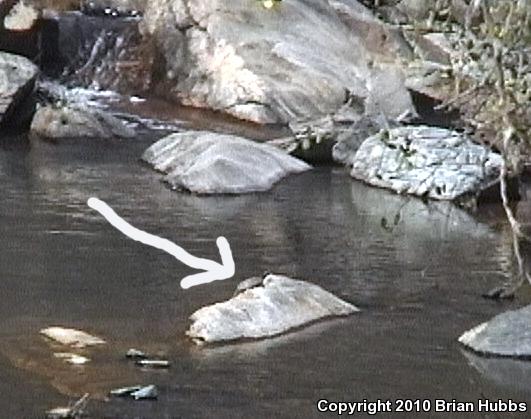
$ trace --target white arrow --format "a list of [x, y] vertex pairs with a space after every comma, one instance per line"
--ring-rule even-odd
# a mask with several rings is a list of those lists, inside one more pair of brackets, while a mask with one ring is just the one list
[[181, 287], [187, 289], [193, 286], [204, 284], [218, 280], [223, 280], [231, 278], [235, 272], [235, 265], [230, 246], [226, 238], [221, 236], [217, 238], [216, 242], [221, 256], [221, 264], [211, 260], [202, 258], [198, 258], [190, 254], [174, 243], [166, 239], [145, 232], [131, 225], [122, 218], [110, 207], [104, 202], [96, 198], [90, 198], [87, 202], [88, 206], [96, 210], [113, 226], [125, 235], [136, 241], [162, 250], [170, 254], [190, 267], [206, 271], [200, 273], [187, 276], [181, 280]]

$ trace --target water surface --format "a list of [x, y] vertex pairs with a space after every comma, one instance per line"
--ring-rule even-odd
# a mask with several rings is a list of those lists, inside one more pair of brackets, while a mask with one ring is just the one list
[[[507, 273], [511, 250], [499, 209], [487, 207], [479, 219], [448, 205], [425, 204], [353, 182], [342, 168], [323, 168], [284, 180], [270, 192], [236, 197], [202, 197], [172, 192], [160, 182], [160, 176], [141, 164], [137, 159], [154, 138], [119, 141], [62, 141], [55, 143], [3, 138], [0, 147], [0, 296], [0, 416], [12, 418], [40, 418], [43, 411], [89, 391], [97, 400], [90, 403], [90, 418], [235, 418], [264, 417], [300, 418], [319, 417], [315, 404], [320, 398], [349, 401], [406, 398], [441, 398], [473, 401], [483, 397], [531, 401], [531, 388], [514, 372], [527, 368], [527, 364], [496, 360], [487, 362], [462, 351], [455, 340], [463, 331], [508, 308], [521, 306], [531, 299], [523, 295], [512, 302], [500, 304], [482, 299], [479, 294], [500, 283]], [[238, 281], [268, 270], [310, 280], [360, 307], [362, 312], [349, 318], [322, 323], [272, 340], [209, 348], [197, 348], [184, 337], [189, 315], [198, 308], [230, 297]], [[196, 256], [218, 258], [215, 238], [223, 234], [231, 243], [237, 270], [235, 278], [185, 290], [179, 288], [180, 279], [193, 272], [170, 256], [125, 238], [85, 205], [90, 195], [100, 197], [135, 226], [171, 239]], [[62, 350], [39, 337], [38, 330], [53, 325], [80, 328], [107, 339], [108, 345], [87, 352], [93, 362], [83, 367], [68, 366], [53, 358], [53, 352]], [[157, 402], [102, 401], [113, 386], [157, 383], [161, 394]], [[174, 366], [168, 371], [143, 371], [123, 360], [123, 353], [132, 346], [169, 358]], [[433, 412], [422, 417], [454, 417]], [[471, 414], [467, 417], [503, 417], [494, 415]]]

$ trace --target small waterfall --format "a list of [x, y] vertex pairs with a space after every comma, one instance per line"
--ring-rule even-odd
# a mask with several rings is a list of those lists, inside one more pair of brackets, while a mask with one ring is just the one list
[[112, 17], [105, 15], [88, 15], [78, 12], [68, 12], [59, 14], [53, 18], [55, 25], [44, 32], [43, 37], [45, 38], [43, 56], [53, 58], [43, 61], [43, 69], [47, 74], [57, 77], [65, 84], [97, 89], [105, 89], [128, 93], [140, 93], [148, 90], [151, 81], [150, 70], [152, 62], [153, 49], [146, 45], [138, 31], [138, 17]]

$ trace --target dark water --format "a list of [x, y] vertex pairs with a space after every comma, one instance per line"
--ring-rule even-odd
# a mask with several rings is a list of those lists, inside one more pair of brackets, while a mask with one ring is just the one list
[[[168, 191], [154, 172], [138, 163], [138, 157], [150, 140], [118, 141], [63, 141], [56, 144], [2, 139], [0, 149], [0, 418], [38, 418], [44, 411], [89, 391], [98, 400], [90, 402], [90, 418], [300, 418], [319, 417], [315, 403], [320, 399], [351, 401], [405, 398], [443, 398], [464, 401], [505, 398], [531, 403], [529, 364], [507, 360], [486, 360], [463, 352], [455, 340], [465, 330], [503, 310], [530, 302], [524, 294], [513, 302], [500, 304], [482, 299], [480, 293], [500, 283], [507, 271], [510, 249], [503, 220], [496, 208], [487, 208], [479, 221], [448, 205], [427, 205], [353, 182], [341, 168], [323, 168], [285, 180], [270, 192], [238, 197], [202, 198]], [[315, 282], [360, 307], [362, 312], [350, 318], [327, 322], [271, 340], [211, 348], [197, 348], [184, 337], [189, 315], [202, 306], [230, 297], [238, 281], [268, 269]], [[224, 234], [231, 244], [236, 264], [236, 278], [185, 290], [178, 287], [181, 278], [193, 272], [168, 255], [126, 239], [85, 205], [90, 195], [103, 199], [135, 226], [171, 239], [196, 256], [216, 258], [215, 238]], [[39, 329], [53, 325], [79, 328], [105, 338], [109, 345], [86, 352], [93, 360], [84, 367], [69, 366], [51, 356], [56, 348], [38, 336]], [[161, 395], [157, 402], [102, 401], [109, 388], [139, 383], [159, 385]], [[168, 371], [143, 371], [123, 360], [123, 353], [131, 346], [168, 357], [174, 366]], [[383, 216], [392, 224], [396, 214], [401, 213], [398, 225], [390, 231], [381, 227]], [[511, 414], [471, 414], [466, 417], [507, 417]], [[422, 417], [453, 417], [458, 415], [431, 412]]]

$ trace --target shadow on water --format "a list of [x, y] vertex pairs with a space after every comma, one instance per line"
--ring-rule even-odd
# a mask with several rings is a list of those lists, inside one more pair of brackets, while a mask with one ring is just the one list
[[[473, 400], [485, 395], [529, 400], [531, 394], [525, 381], [511, 388], [487, 378], [461, 354], [455, 339], [464, 331], [509, 307], [481, 299], [481, 292], [498, 284], [506, 274], [511, 249], [500, 214], [482, 217], [482, 222], [451, 205], [423, 203], [353, 182], [342, 168], [322, 168], [286, 179], [269, 192], [238, 197], [203, 197], [171, 192], [158, 179], [158, 175], [139, 163], [138, 157], [154, 138], [124, 141], [0, 142], [0, 225], [3, 233], [0, 254], [0, 340], [0, 373], [3, 379], [0, 395], [0, 412], [10, 412], [10, 417], [40, 417], [44, 408], [89, 391], [97, 400], [91, 403], [91, 418], [202, 418], [214, 414], [221, 418], [254, 417], [317, 417], [316, 401], [321, 398], [333, 400], [393, 399], [400, 397]], [[349, 318], [323, 323], [275, 339], [221, 347], [196, 347], [184, 337], [191, 313], [203, 306], [230, 297], [238, 281], [268, 269], [314, 282], [360, 307], [364, 311]], [[215, 238], [224, 234], [231, 244], [237, 269], [235, 278], [183, 291], [178, 282], [192, 271], [168, 255], [124, 238], [85, 205], [88, 197], [99, 196], [136, 227], [169, 238], [196, 256], [218, 259]], [[52, 357], [60, 349], [41, 339], [37, 331], [51, 324], [79, 328], [107, 339], [108, 345], [86, 352], [93, 362], [77, 369]], [[158, 402], [102, 401], [110, 388], [138, 383], [159, 385], [160, 395]], [[124, 360], [123, 355], [130, 346], [169, 358], [174, 365], [168, 371], [144, 371]], [[381, 219], [391, 220], [384, 229]]]

